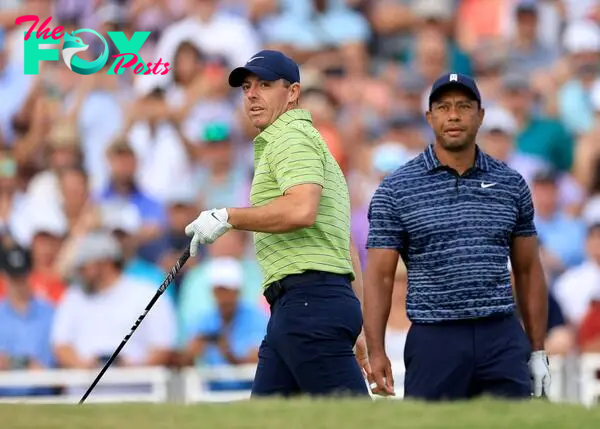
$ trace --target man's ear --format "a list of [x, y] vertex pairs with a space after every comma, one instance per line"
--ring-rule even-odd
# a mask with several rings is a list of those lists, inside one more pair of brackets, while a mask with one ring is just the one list
[[482, 125], [485, 115], [485, 110], [484, 108], [480, 108], [479, 111], [479, 123], [478, 128]]
[[425, 112], [425, 116], [428, 123], [431, 128], [433, 128], [431, 113], [431, 110], [429, 110]]
[[297, 102], [298, 102], [300, 93], [300, 84], [298, 83], [293, 83], [290, 87], [290, 89], [288, 97], [288, 103], [293, 104]]

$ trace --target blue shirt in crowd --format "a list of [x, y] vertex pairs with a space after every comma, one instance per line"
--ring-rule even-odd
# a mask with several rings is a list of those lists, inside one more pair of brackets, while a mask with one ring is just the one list
[[[257, 306], [253, 306], [240, 300], [235, 316], [227, 330], [227, 336], [232, 354], [237, 358], [242, 358], [246, 356], [254, 349], [259, 347], [265, 335], [268, 321], [267, 315]], [[224, 334], [224, 326], [222, 317], [218, 308], [206, 314], [200, 321], [194, 332], [194, 336], [218, 336]], [[206, 347], [202, 362], [206, 365], [210, 366], [229, 365], [227, 361], [216, 344], [210, 344]], [[249, 389], [252, 383], [229, 381], [227, 382], [216, 382], [210, 383], [210, 388], [214, 390], [237, 389]]]
[[[17, 312], [7, 300], [0, 301], [0, 354], [5, 356], [12, 360], [26, 359], [35, 361], [46, 368], [50, 368], [54, 365], [54, 361], [50, 341], [50, 334], [54, 313], [53, 307], [50, 303], [34, 297], [24, 313]], [[52, 388], [0, 388], [0, 396], [13, 396], [44, 395], [51, 394]]]

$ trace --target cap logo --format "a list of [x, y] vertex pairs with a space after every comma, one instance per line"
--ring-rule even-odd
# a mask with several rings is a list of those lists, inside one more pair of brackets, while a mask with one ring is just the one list
[[254, 57], [247, 61], [247, 64], [257, 59], [262, 59], [265, 57], [261, 56], [258, 56]]
[[450, 83], [451, 82], [453, 81], [458, 82], [458, 75], [456, 74], [450, 74], [449, 79]]

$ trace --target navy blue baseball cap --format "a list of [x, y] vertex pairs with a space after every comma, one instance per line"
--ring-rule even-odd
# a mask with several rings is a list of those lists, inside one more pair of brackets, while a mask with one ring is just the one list
[[459, 73], [447, 73], [436, 80], [433, 85], [429, 97], [429, 106], [431, 107], [432, 102], [437, 98], [438, 98], [441, 93], [450, 89], [460, 89], [466, 91], [471, 94], [478, 103], [481, 104], [481, 96], [474, 79], [467, 75]]
[[270, 50], [262, 50], [248, 60], [245, 66], [236, 68], [229, 74], [229, 85], [233, 87], [240, 87], [243, 83], [245, 77], [252, 73], [256, 74], [261, 80], [272, 81], [284, 79], [292, 83], [300, 82], [299, 66], [290, 58], [278, 51]]

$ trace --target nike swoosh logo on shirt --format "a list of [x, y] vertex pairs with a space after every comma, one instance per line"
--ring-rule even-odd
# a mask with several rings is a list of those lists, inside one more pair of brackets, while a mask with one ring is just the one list
[[481, 188], [488, 188], [496, 185], [496, 183], [486, 183], [482, 182], [481, 184]]

